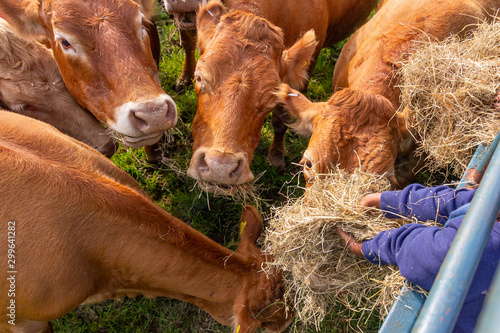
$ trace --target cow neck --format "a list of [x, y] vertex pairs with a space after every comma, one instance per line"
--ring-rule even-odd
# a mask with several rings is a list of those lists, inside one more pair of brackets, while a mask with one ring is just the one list
[[[126, 295], [133, 296], [140, 294], [150, 297], [159, 296], [171, 297], [192, 303], [205, 310], [220, 320], [227, 320], [226, 315], [232, 306], [238, 292], [249, 278], [253, 278], [256, 266], [239, 253], [227, 249], [164, 211], [141, 195], [142, 199], [138, 200], [136, 192], [120, 199], [121, 211], [113, 208], [112, 212], [122, 212], [119, 216], [104, 224], [105, 228], [97, 230], [94, 240], [106, 235], [102, 241], [93, 244], [103, 244], [93, 250], [103, 265], [107, 265], [103, 271], [110, 272], [101, 283], [101, 288], [97, 295], [90, 297], [86, 302], [100, 301], [105, 298], [118, 297]], [[134, 219], [126, 221], [136, 214], [144, 217], [140, 222]]]

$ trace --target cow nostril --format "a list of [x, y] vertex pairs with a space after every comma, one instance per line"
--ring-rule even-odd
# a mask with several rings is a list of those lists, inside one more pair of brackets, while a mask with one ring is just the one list
[[241, 159], [239, 159], [236, 167], [230, 174], [230, 178], [235, 179], [236, 179], [240, 178], [243, 172], [244, 166], [244, 161]]
[[144, 129], [148, 127], [148, 123], [145, 119], [141, 118], [137, 111], [133, 110], [130, 112], [131, 116], [132, 117], [130, 117], [133, 124], [135, 124], [136, 127], [140, 129]]
[[197, 168], [199, 173], [202, 174], [206, 174], [208, 173], [210, 169], [208, 164], [205, 159], [206, 157], [205, 153], [202, 153], [198, 158], [198, 163]]
[[170, 101], [167, 101], [167, 109], [165, 117], [166, 117], [167, 121], [175, 123], [173, 124], [174, 127], [177, 121], [177, 109], [175, 103]]

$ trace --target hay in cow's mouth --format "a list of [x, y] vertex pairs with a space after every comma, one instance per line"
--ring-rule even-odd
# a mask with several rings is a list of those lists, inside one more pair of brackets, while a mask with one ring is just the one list
[[457, 176], [461, 176], [479, 143], [491, 143], [500, 129], [500, 106], [497, 102], [500, 89], [500, 22], [497, 17], [494, 23], [481, 23], [468, 38], [454, 36], [442, 42], [426, 41], [406, 60], [402, 61], [398, 79], [401, 90], [401, 108], [409, 107], [409, 121], [421, 145], [419, 152], [426, 154], [430, 171], [446, 167]]
[[[382, 177], [369, 174], [356, 170], [351, 176], [340, 169], [333, 173], [316, 178], [315, 183], [307, 189], [303, 197], [289, 201], [285, 206], [272, 210], [270, 224], [264, 239], [264, 248], [274, 259], [269, 265], [283, 269], [287, 300], [291, 300], [300, 319], [306, 322], [315, 324], [318, 328], [329, 308], [340, 302], [346, 307], [344, 318], [350, 318], [356, 311], [358, 319], [348, 322], [363, 325], [365, 319], [373, 315], [384, 319], [405, 281], [396, 267], [375, 265], [363, 258], [356, 257], [343, 247], [335, 227], [339, 227], [360, 240], [370, 239], [381, 231], [398, 227], [405, 223], [416, 222], [405, 218], [397, 219], [388, 219], [377, 209], [359, 206], [360, 198], [369, 193], [385, 191], [390, 189], [389, 181]], [[352, 327], [353, 330], [364, 331], [358, 327]]]
[[237, 202], [245, 203], [250, 203], [254, 205], [260, 210], [263, 200], [259, 195], [259, 190], [257, 180], [265, 173], [261, 173], [256, 177], [252, 183], [249, 183], [237, 185], [232, 185], [213, 183], [206, 182], [199, 180], [197, 182], [197, 187], [203, 192], [207, 193], [211, 193], [216, 196], [228, 197]]

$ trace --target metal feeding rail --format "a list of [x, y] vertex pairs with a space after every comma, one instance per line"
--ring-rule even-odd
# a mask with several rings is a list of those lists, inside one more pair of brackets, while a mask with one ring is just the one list
[[[427, 298], [422, 294], [405, 287], [403, 287], [378, 333], [443, 333], [452, 331], [476, 270], [485, 245], [493, 227], [500, 209], [500, 148], [498, 144], [500, 137], [500, 132], [490, 147], [480, 146], [474, 155], [458, 188], [467, 185], [467, 171], [476, 171], [484, 175], [469, 208], [429, 293]], [[500, 265], [496, 273], [490, 292], [486, 299], [484, 308], [479, 319], [476, 332], [481, 333], [488, 333], [499, 332], [500, 322]]]

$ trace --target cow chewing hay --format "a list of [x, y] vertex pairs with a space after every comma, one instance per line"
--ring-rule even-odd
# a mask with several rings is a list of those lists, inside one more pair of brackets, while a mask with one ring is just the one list
[[409, 120], [416, 133], [421, 146], [419, 152], [427, 155], [429, 168], [432, 172], [440, 168], [446, 168], [458, 176], [462, 174], [477, 146], [482, 143], [490, 144], [500, 129], [500, 115], [499, 106], [494, 101], [500, 89], [500, 23], [497, 17], [493, 23], [482, 23], [466, 38], [453, 36], [441, 42], [426, 41], [408, 60], [402, 62], [400, 72], [401, 108], [410, 107]]
[[209, 192], [215, 197], [224, 197], [243, 204], [252, 204], [260, 210], [263, 204], [268, 205], [260, 195], [260, 189], [262, 185], [257, 182], [262, 177], [265, 172], [263, 172], [256, 176], [253, 182], [239, 185], [230, 185], [210, 183], [204, 182], [200, 180], [196, 180], [196, 184], [194, 188], [196, 188], [200, 191], [199, 196], [203, 194], [208, 197]]
[[[416, 222], [406, 218], [396, 219], [387, 219], [379, 209], [363, 207], [359, 205], [360, 198], [369, 193], [390, 190], [390, 184], [386, 179], [357, 170], [350, 176], [343, 169], [333, 173], [316, 177], [313, 185], [307, 189], [303, 197], [292, 201], [280, 208], [275, 208], [271, 215], [269, 227], [266, 232], [264, 242], [264, 249], [272, 255], [274, 261], [269, 265], [277, 266], [284, 271], [284, 281], [288, 299], [292, 300], [297, 314], [302, 321], [314, 324], [317, 328], [330, 308], [339, 302], [346, 306], [345, 317], [355, 316], [359, 319], [350, 321], [362, 326], [374, 314], [382, 318], [386, 316], [405, 281], [395, 266], [376, 266], [366, 260], [354, 256], [342, 245], [335, 227], [339, 227], [359, 240], [370, 239], [381, 231], [398, 227], [405, 223]], [[359, 326], [351, 329], [362, 331]]]

